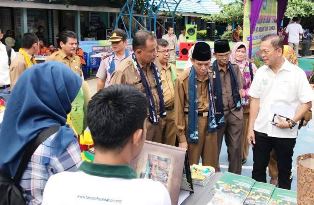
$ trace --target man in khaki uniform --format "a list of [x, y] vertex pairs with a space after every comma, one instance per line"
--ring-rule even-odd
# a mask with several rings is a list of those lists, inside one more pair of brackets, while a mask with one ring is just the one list
[[167, 113], [166, 117], [162, 119], [162, 143], [170, 145], [175, 146], [176, 138], [176, 132], [177, 132], [175, 124], [174, 113], [174, 84], [177, 77], [175, 66], [168, 63], [169, 59], [169, 43], [164, 39], [157, 39], [157, 58], [155, 63], [161, 75], [161, 79], [162, 83], [164, 99], [165, 103], [165, 109]]
[[39, 49], [39, 40], [37, 36], [35, 34], [31, 33], [26, 33], [23, 35], [22, 42], [22, 46], [16, 56], [11, 63], [10, 68], [9, 75], [10, 73], [10, 83], [11, 81], [10, 89], [12, 90], [16, 83], [18, 79], [26, 69], [37, 63], [36, 62], [34, 56], [34, 55], [38, 53]]
[[58, 36], [57, 42], [59, 47], [59, 51], [55, 52], [48, 57], [47, 57], [46, 61], [57, 61], [65, 64], [70, 68], [76, 73], [82, 76], [81, 64], [80, 57], [76, 55], [76, 51], [78, 44], [77, 38], [75, 33], [72, 31], [62, 31]]
[[168, 26], [167, 34], [163, 35], [162, 38], [168, 41], [170, 50], [170, 55], [169, 62], [171, 63], [175, 63], [176, 59], [176, 47], [178, 43], [176, 35], [175, 35], [173, 26]]
[[160, 75], [158, 70], [153, 62], [156, 57], [156, 50], [157, 44], [156, 39], [153, 34], [147, 31], [138, 31], [134, 36], [132, 45], [133, 47], [134, 54], [121, 62], [118, 67], [113, 74], [110, 84], [127, 84], [132, 85], [145, 94], [148, 100], [149, 104], [148, 110], [149, 110], [148, 120], [147, 127], [147, 140], [149, 140], [161, 143], [162, 139], [161, 126], [161, 121], [160, 117], [164, 117], [166, 115], [164, 106], [163, 93], [161, 83]]
[[175, 88], [175, 121], [178, 131], [179, 142], [185, 142], [187, 139], [190, 164], [198, 164], [201, 156], [203, 165], [209, 165], [218, 168], [218, 159], [217, 155], [218, 151], [217, 144], [217, 129], [218, 121], [216, 124], [215, 115], [215, 111], [213, 97], [213, 92], [211, 84], [212, 75], [210, 71], [211, 57], [211, 50], [209, 45], [204, 42], [197, 42], [194, 49], [191, 57], [192, 67], [183, 71], [176, 81]]
[[219, 156], [223, 140], [223, 136], [225, 136], [225, 140], [227, 147], [229, 166], [228, 171], [237, 174], [241, 174], [242, 166], [242, 144], [243, 136], [242, 138], [243, 126], [243, 110], [241, 104], [241, 96], [243, 91], [242, 78], [241, 72], [238, 66], [229, 62], [230, 52], [229, 42], [226, 40], [217, 40], [214, 44], [214, 54], [217, 60], [213, 62], [212, 68], [215, 76], [213, 86], [216, 100], [215, 105], [217, 114], [221, 116], [219, 121], [223, 121], [223, 125], [218, 130], [218, 156]]

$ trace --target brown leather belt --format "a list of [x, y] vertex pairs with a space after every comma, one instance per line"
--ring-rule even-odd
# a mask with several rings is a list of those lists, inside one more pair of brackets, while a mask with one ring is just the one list
[[[210, 112], [206, 111], [204, 112], [198, 112], [198, 116], [203, 117], [208, 117], [209, 113]], [[183, 112], [186, 114], [188, 114], [188, 112]]]

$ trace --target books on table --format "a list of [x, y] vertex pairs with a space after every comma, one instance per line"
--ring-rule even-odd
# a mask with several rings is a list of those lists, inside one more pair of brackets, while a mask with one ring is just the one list
[[252, 178], [231, 173], [225, 172], [221, 177], [215, 184], [214, 195], [208, 205], [271, 205], [297, 205], [297, 196], [296, 192], [289, 190], [278, 188], [270, 184], [259, 182], [257, 182]]

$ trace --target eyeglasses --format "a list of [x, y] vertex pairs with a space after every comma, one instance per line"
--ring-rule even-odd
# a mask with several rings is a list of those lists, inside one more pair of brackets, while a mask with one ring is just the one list
[[159, 50], [156, 52], [164, 53], [168, 53], [173, 50], [175, 49], [167, 49], [165, 50]]
[[278, 49], [279, 48], [276, 48], [272, 50], [260, 50], [259, 49], [258, 54], [263, 55], [263, 54], [268, 55], [272, 52]]

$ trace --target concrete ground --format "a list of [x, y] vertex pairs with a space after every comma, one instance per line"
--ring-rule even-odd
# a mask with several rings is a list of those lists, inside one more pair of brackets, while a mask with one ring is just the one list
[[[312, 119], [307, 126], [302, 128], [299, 133], [294, 151], [293, 162], [293, 169], [292, 171], [293, 173], [292, 190], [297, 190], [297, 171], [296, 158], [300, 155], [307, 153], [314, 153], [314, 123]], [[253, 164], [252, 150], [250, 148], [249, 156], [247, 160], [246, 164], [243, 165], [242, 170], [242, 175], [249, 176], [251, 177], [251, 175]], [[224, 141], [223, 144], [220, 156], [220, 163], [222, 167], [222, 171], [226, 171], [228, 168], [227, 150]], [[91, 79], [87, 81], [90, 87], [91, 92], [92, 94], [96, 93], [96, 87], [97, 79]]]

